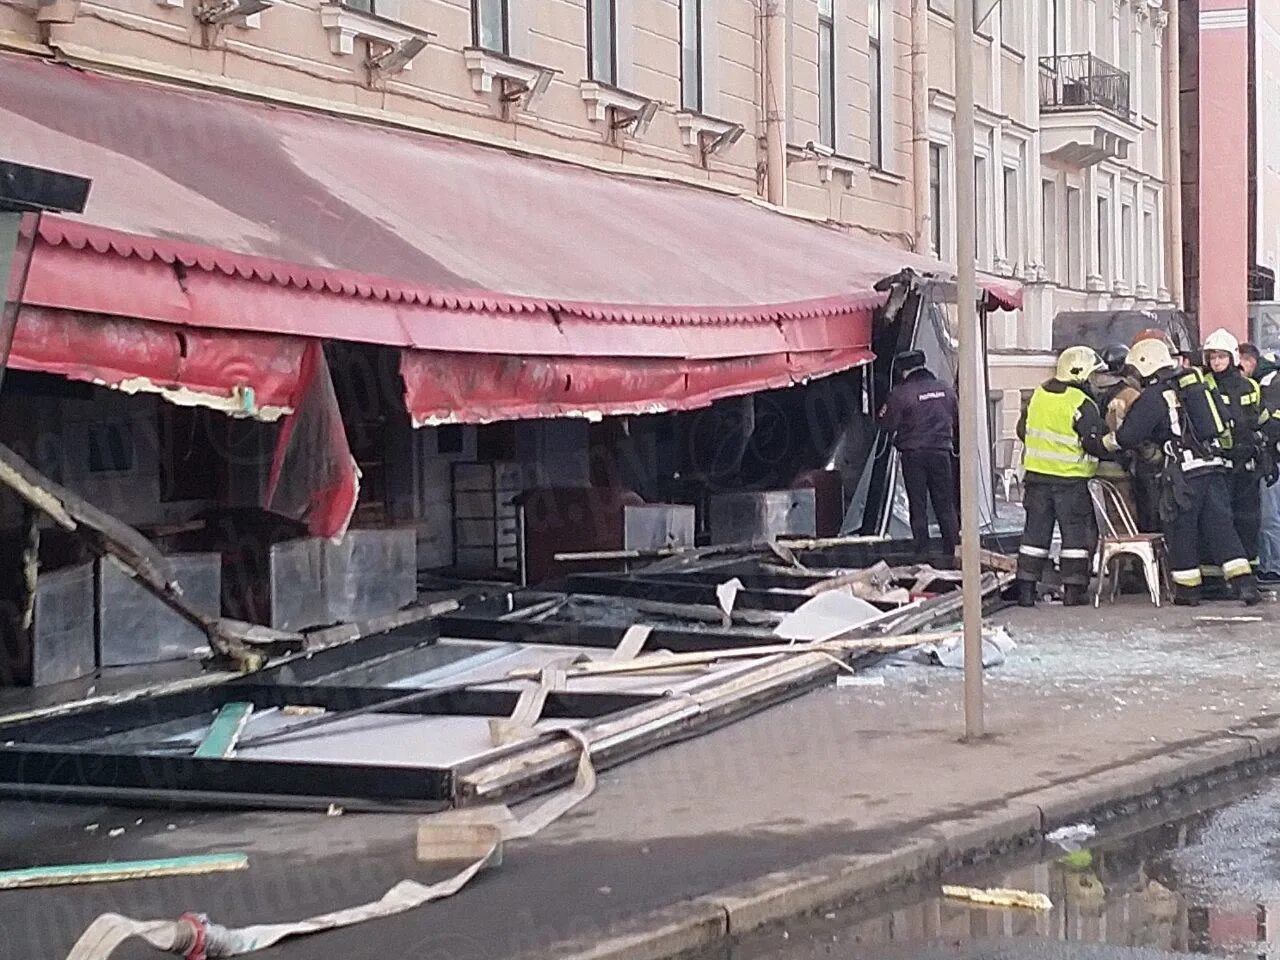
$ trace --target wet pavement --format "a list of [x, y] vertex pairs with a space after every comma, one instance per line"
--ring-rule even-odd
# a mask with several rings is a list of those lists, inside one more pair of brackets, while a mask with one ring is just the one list
[[1071, 852], [1052, 844], [1003, 862], [956, 871], [946, 882], [964, 885], [1009, 888], [1047, 894], [1054, 904], [1049, 912], [981, 907], [941, 897], [938, 885], [899, 891], [882, 899], [763, 930], [699, 960], [813, 960], [830, 957], [856, 957], [860, 960], [1150, 960], [1193, 954], [1254, 960], [1280, 957], [1280, 779], [1199, 801], [1200, 811], [1149, 828], [1133, 821], [1109, 825]]

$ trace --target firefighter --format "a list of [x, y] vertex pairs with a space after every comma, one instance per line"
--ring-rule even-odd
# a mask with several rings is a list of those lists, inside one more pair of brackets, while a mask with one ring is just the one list
[[1280, 366], [1270, 357], [1261, 353], [1254, 344], [1240, 344], [1240, 360], [1242, 372], [1259, 383], [1261, 404], [1260, 426], [1262, 435], [1259, 451], [1258, 473], [1262, 478], [1260, 493], [1259, 553], [1258, 580], [1271, 585], [1280, 584], [1280, 482], [1280, 413]]
[[1160, 505], [1171, 560], [1177, 605], [1196, 606], [1201, 602], [1202, 575], [1199, 564], [1201, 543], [1247, 606], [1261, 602], [1256, 581], [1232, 522], [1227, 465], [1220, 452], [1226, 431], [1214, 395], [1199, 370], [1183, 370], [1164, 341], [1148, 339], [1134, 346], [1128, 360], [1146, 385], [1116, 434], [1106, 437], [1106, 448], [1135, 450], [1148, 443], [1158, 443], [1165, 449]]
[[1107, 453], [1102, 438], [1107, 432], [1103, 417], [1087, 389], [1088, 378], [1103, 366], [1096, 353], [1088, 347], [1078, 346], [1065, 349], [1058, 359], [1055, 375], [1035, 390], [1018, 424], [1017, 433], [1024, 443], [1024, 504], [1026, 520], [1017, 562], [1018, 604], [1026, 607], [1035, 606], [1038, 584], [1046, 565], [1056, 523], [1062, 535], [1060, 562], [1064, 605], [1074, 606], [1087, 604], [1087, 590], [1097, 534], [1088, 482], [1097, 472], [1099, 457]]
[[[1229, 433], [1223, 451], [1230, 464], [1229, 486], [1235, 528], [1255, 574], [1258, 566], [1258, 544], [1261, 497], [1259, 467], [1262, 446], [1259, 434], [1268, 416], [1261, 403], [1261, 393], [1258, 383], [1244, 374], [1240, 368], [1241, 358], [1238, 339], [1224, 328], [1210, 334], [1203, 343], [1206, 380], [1216, 394]], [[1222, 583], [1222, 572], [1211, 564], [1204, 568], [1207, 592], [1211, 578], [1218, 583]]]
[[[1140, 394], [1139, 383], [1126, 366], [1129, 348], [1122, 344], [1113, 344], [1103, 349], [1099, 356], [1105, 367], [1090, 378], [1091, 391], [1110, 433], [1114, 433], [1123, 421], [1129, 409]], [[1119, 451], [1099, 460], [1097, 476], [1112, 483], [1135, 518], [1139, 512], [1136, 500], [1131, 467], [1134, 455], [1125, 451]]]
[[908, 497], [910, 520], [916, 556], [924, 558], [929, 544], [929, 506], [931, 501], [940, 528], [944, 552], [943, 563], [951, 562], [959, 542], [959, 522], [956, 499], [953, 460], [954, 441], [958, 425], [958, 402], [954, 390], [940, 381], [926, 366], [924, 352], [912, 349], [895, 356], [895, 367], [901, 380], [891, 391], [879, 415], [881, 429], [894, 435], [894, 444], [900, 453], [904, 484]]

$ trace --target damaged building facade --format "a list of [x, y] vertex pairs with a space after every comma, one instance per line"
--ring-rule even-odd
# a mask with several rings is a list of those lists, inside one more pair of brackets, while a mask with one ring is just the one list
[[[178, 567], [188, 600], [208, 612], [291, 631], [369, 617], [413, 602], [422, 572], [533, 583], [560, 572], [556, 552], [750, 538], [764, 492], [782, 490], [777, 533], [837, 533], [870, 448], [869, 415], [888, 370], [869, 368], [903, 343], [897, 320], [913, 286], [882, 283], [910, 267], [923, 276], [942, 269], [937, 261], [908, 253], [913, 213], [905, 5], [781, 4], [668, 2], [349, 4], [60, 0], [0, 6], [0, 114], [4, 159], [80, 174], [95, 182], [84, 216], [28, 217], [30, 256], [0, 410], [0, 438], [46, 476], [144, 534]], [[42, 586], [8, 626], [7, 683], [53, 683], [109, 666], [166, 659], [201, 645], [198, 632], [160, 631], [138, 585], [6, 497], [2, 518], [16, 552], [37, 557]], [[992, 304], [1017, 305], [1017, 284], [989, 279]]]

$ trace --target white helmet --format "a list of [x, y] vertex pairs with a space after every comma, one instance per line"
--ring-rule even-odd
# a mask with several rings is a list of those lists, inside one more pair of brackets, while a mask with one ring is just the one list
[[1233, 365], [1238, 365], [1240, 360], [1238, 338], [1225, 329], [1220, 328], [1209, 335], [1205, 340], [1202, 347], [1203, 353], [1218, 352], [1226, 353], [1231, 356]]
[[1165, 369], [1176, 369], [1178, 365], [1173, 356], [1167, 343], [1162, 340], [1148, 339], [1137, 342], [1130, 351], [1127, 360], [1128, 364], [1136, 370], [1140, 376], [1146, 379]]

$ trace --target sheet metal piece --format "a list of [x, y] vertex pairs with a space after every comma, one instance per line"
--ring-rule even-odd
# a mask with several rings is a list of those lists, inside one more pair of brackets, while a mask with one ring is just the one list
[[669, 549], [695, 546], [696, 509], [692, 506], [669, 504], [646, 504], [641, 506], [629, 505], [624, 507], [624, 527], [623, 550], [648, 550]]
[[722, 494], [711, 498], [710, 517], [712, 541], [718, 543], [773, 540], [780, 536], [816, 536], [816, 497], [813, 488], [804, 489]]
[[32, 633], [33, 653], [31, 677], [33, 686], [42, 686], [80, 678], [94, 672], [96, 658], [94, 628], [94, 619], [91, 614], [94, 603], [94, 563], [89, 562], [57, 570], [41, 572], [37, 578]]
[[[115, 563], [105, 559], [98, 563], [99, 635], [101, 666], [108, 667], [153, 663], [188, 658], [209, 648], [204, 633], [161, 601]], [[194, 609], [211, 618], [217, 618], [221, 608], [221, 556], [215, 553], [169, 555], [167, 559], [184, 598]]]

